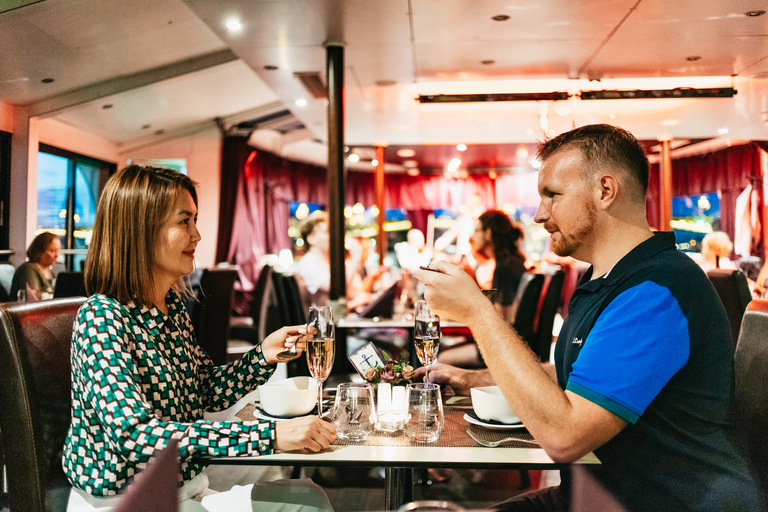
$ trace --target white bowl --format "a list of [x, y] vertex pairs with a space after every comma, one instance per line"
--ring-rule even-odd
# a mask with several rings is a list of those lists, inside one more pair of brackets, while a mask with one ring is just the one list
[[260, 403], [265, 412], [274, 416], [298, 416], [307, 414], [315, 407], [317, 400], [317, 383], [313, 378], [301, 376], [266, 384], [259, 387], [259, 393]]
[[471, 397], [474, 410], [477, 416], [481, 419], [486, 421], [493, 420], [503, 423], [509, 424], [518, 423], [520, 420], [514, 413], [498, 386], [490, 386], [486, 387], [471, 388]]

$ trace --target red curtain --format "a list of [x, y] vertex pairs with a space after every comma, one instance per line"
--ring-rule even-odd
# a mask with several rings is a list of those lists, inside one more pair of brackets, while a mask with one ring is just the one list
[[[760, 179], [760, 150], [756, 143], [742, 144], [708, 154], [672, 160], [672, 193], [674, 197], [697, 195], [720, 191], [721, 230], [727, 233], [732, 241], [735, 236], [735, 223], [736, 197], [750, 184]], [[652, 227], [659, 228], [659, 165], [655, 164], [651, 166], [647, 203], [647, 217]]]

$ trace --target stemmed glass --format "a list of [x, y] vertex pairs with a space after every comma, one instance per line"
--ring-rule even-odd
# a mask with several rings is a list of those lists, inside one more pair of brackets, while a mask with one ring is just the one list
[[307, 329], [307, 341], [306, 352], [309, 371], [318, 384], [318, 417], [322, 418], [322, 388], [324, 380], [328, 377], [334, 362], [335, 354], [335, 330], [332, 311], [330, 307], [311, 306], [309, 310]]
[[429, 366], [435, 362], [439, 349], [439, 344], [441, 335], [440, 328], [440, 318], [430, 310], [428, 303], [424, 300], [420, 300], [416, 302], [414, 314], [415, 319], [414, 332], [414, 344], [419, 361], [425, 366], [425, 373], [424, 382], [428, 382], [428, 372]]

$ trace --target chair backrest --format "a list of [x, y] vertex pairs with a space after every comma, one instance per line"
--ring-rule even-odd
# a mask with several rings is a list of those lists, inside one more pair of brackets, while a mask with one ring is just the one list
[[54, 298], [73, 297], [81, 296], [83, 297], [87, 297], [83, 272], [60, 272], [56, 277], [53, 294]]
[[514, 303], [514, 320], [513, 327], [524, 340], [530, 343], [534, 337], [534, 324], [538, 308], [540, 295], [545, 278], [544, 274], [530, 273], [526, 272], [521, 278]]
[[229, 326], [232, 309], [232, 300], [234, 283], [237, 278], [237, 271], [232, 268], [213, 268], [204, 270], [200, 278], [200, 292], [198, 296], [200, 302], [194, 309], [192, 320], [198, 345], [205, 350], [216, 365], [227, 364], [227, 344], [229, 336]]
[[562, 299], [562, 291], [565, 278], [565, 272], [559, 270], [547, 277], [545, 285], [542, 289], [543, 300], [538, 313], [534, 337], [530, 342], [530, 347], [542, 362], [548, 362], [550, 357], [551, 347], [553, 338], [552, 333], [555, 318]]
[[768, 361], [768, 300], [757, 299], [750, 302], [744, 315], [734, 356], [735, 376], [734, 413], [736, 421], [745, 437], [754, 472], [758, 478], [764, 503], [768, 506], [768, 434]]
[[0, 426], [6, 458], [10, 506], [11, 510], [39, 512], [65, 509], [70, 487], [62, 469], [62, 456], [64, 443], [71, 420], [71, 403], [70, 399], [71, 379], [70, 347], [76, 314], [85, 298], [65, 298], [33, 303], [0, 305]]
[[0, 302], [4, 302], [13, 300], [16, 301], [15, 297], [11, 298], [10, 293], [14, 272], [15, 274], [15, 268], [10, 264], [4, 263], [0, 265]]
[[180, 477], [180, 468], [178, 444], [178, 440], [173, 439], [161, 450], [152, 456], [144, 469], [136, 476], [134, 481], [129, 485], [114, 512], [178, 512], [180, 508], [178, 489], [178, 484]]
[[296, 325], [305, 324], [307, 321], [307, 313], [303, 306], [299, 286], [296, 278], [292, 275], [283, 275], [282, 278], [284, 290], [289, 308], [290, 323]]
[[707, 271], [707, 275], [714, 286], [725, 308], [731, 329], [732, 337], [732, 341], [735, 347], [739, 334], [743, 315], [748, 305], [752, 298], [746, 278], [742, 272], [737, 270], [728, 270], [719, 269]]

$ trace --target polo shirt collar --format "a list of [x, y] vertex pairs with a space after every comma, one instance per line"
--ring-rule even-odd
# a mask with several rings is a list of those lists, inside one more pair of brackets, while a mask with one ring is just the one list
[[655, 232], [653, 236], [639, 244], [622, 258], [604, 277], [591, 280], [594, 267], [590, 266], [580, 281], [578, 287], [588, 291], [596, 291], [603, 286], [611, 286], [615, 284], [639, 264], [647, 260], [662, 251], [675, 249], [675, 236], [674, 232]]

